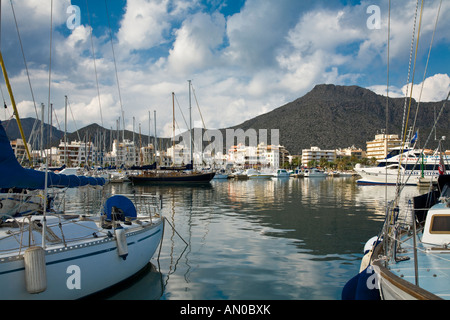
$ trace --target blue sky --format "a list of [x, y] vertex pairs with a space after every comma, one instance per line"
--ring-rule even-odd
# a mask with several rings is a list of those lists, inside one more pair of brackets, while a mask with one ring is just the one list
[[[60, 123], [64, 116], [64, 95], [68, 96], [71, 110], [69, 131], [94, 122], [115, 129], [117, 120], [124, 111], [126, 128], [132, 129], [134, 116], [136, 132], [139, 124], [147, 132], [149, 112], [157, 111], [158, 135], [170, 136], [172, 119], [172, 92], [175, 92], [179, 105], [186, 118], [188, 113], [188, 80], [192, 80], [197, 100], [207, 127], [222, 128], [239, 124], [260, 114], [268, 112], [306, 94], [318, 84], [358, 85], [382, 94], [387, 88], [387, 34], [388, 0], [347, 1], [303, 0], [107, 0], [109, 20], [104, 0], [54, 0], [50, 99]], [[50, 17], [50, 0], [12, 0], [14, 6], [35, 99], [33, 102], [9, 0], [2, 2], [2, 52], [5, 59], [21, 117], [36, 116], [35, 105], [48, 104], [49, 97]], [[439, 101], [444, 99], [450, 88], [450, 39], [449, 2], [443, 0], [427, 73], [423, 76], [440, 0], [425, 1], [414, 79], [415, 85], [414, 97], [419, 94], [420, 84], [426, 79], [421, 101]], [[416, 0], [392, 1], [391, 16], [390, 64], [390, 95], [405, 96]], [[73, 12], [67, 10], [73, 4], [80, 8], [79, 24], [73, 29], [66, 24]], [[186, 127], [177, 104], [177, 122], [181, 129]], [[112, 31], [119, 87], [117, 81], [110, 37]], [[202, 125], [198, 112], [193, 112], [195, 126]], [[0, 112], [0, 119], [9, 118], [11, 111]], [[379, 20], [379, 27], [373, 28], [370, 23]], [[378, 8], [378, 12], [368, 11], [370, 6]], [[2, 80], [0, 85], [5, 96], [6, 89]], [[193, 100], [194, 111], [197, 103]]]

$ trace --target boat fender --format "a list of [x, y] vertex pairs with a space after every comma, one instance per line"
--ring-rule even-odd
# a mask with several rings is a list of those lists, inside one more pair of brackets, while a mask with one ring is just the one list
[[378, 236], [373, 236], [375, 237], [370, 238], [366, 243], [364, 247], [364, 252], [365, 256], [369, 251], [371, 251], [377, 242], [378, 238]]
[[370, 259], [372, 254], [372, 250], [369, 251], [369, 252], [365, 254], [361, 261], [360, 270], [359, 272], [361, 273], [362, 272], [365, 270], [366, 270], [370, 263]]
[[115, 234], [116, 238], [118, 255], [125, 261], [128, 255], [128, 251], [126, 235], [125, 230], [123, 227], [118, 227], [120, 228], [115, 229]]
[[24, 256], [25, 276], [26, 288], [29, 294], [37, 294], [42, 292], [46, 290], [47, 286], [46, 268], [45, 257], [45, 250], [41, 247], [30, 247], [25, 251]]

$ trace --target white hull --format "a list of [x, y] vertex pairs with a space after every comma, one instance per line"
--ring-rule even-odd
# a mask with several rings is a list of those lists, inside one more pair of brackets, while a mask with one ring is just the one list
[[[439, 176], [440, 157], [437, 155], [421, 157], [420, 150], [415, 150], [411, 149], [401, 154], [395, 148], [388, 157], [379, 161], [380, 164], [376, 167], [363, 167], [358, 163], [354, 169], [361, 178], [357, 182], [360, 184], [383, 184], [394, 185], [398, 183], [406, 185], [415, 185], [426, 182], [436, 182]], [[445, 167], [449, 168], [448, 164], [450, 160], [446, 155], [443, 159]], [[397, 177], [400, 177], [399, 182]]]
[[217, 174], [217, 172], [213, 179], [217, 180], [222, 179], [227, 179], [230, 177], [226, 174]]
[[[361, 179], [357, 180], [357, 184], [381, 184], [396, 185], [398, 181], [398, 177], [400, 173], [400, 183], [407, 185], [417, 185], [421, 180], [422, 172], [419, 170], [408, 171], [395, 169], [388, 169], [381, 167], [377, 167], [365, 168], [356, 166], [355, 169], [356, 173], [361, 176]], [[425, 171], [423, 180], [429, 182], [436, 182], [438, 178], [438, 172], [436, 171], [431, 172]]]
[[311, 178], [320, 178], [327, 177], [327, 173], [324, 172], [316, 169], [306, 169], [304, 172], [304, 177]]
[[278, 171], [273, 174], [273, 177], [278, 178], [286, 178], [290, 177], [290, 173], [285, 170], [276, 170]]
[[[125, 261], [118, 253], [118, 244], [112, 228], [110, 237], [105, 229], [98, 229], [96, 238], [91, 236], [85, 240], [66, 242], [67, 246], [62, 244], [48, 245], [45, 251], [46, 290], [37, 294], [28, 293], [25, 278], [24, 255], [26, 248], [22, 248], [19, 255], [17, 251], [13, 253], [0, 255], [0, 282], [3, 288], [9, 289], [0, 291], [0, 300], [20, 300], [39, 299], [54, 300], [77, 299], [90, 295], [114, 285], [130, 277], [146, 266], [150, 261], [162, 239], [163, 227], [163, 220], [158, 218], [150, 222], [134, 223], [130, 226], [124, 226], [126, 233], [126, 245], [128, 252]], [[93, 230], [89, 230], [95, 222], [86, 223], [78, 222], [78, 229], [85, 227], [86, 232], [93, 234]], [[39, 238], [34, 235], [37, 245], [41, 244]], [[67, 224], [68, 235], [73, 225]], [[58, 228], [53, 226], [52, 230], [57, 234]], [[25, 239], [28, 232], [24, 232]], [[10, 241], [10, 245], [15, 241]]]
[[390, 282], [389, 280], [379, 276], [378, 278], [380, 282], [380, 284], [381, 296], [383, 300], [418, 300], [417, 298], [409, 294], [404, 290]]

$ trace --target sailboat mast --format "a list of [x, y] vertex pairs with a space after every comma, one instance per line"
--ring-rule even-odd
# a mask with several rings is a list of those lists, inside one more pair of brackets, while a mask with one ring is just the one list
[[190, 160], [193, 170], [193, 163], [194, 165], [193, 158], [193, 152], [192, 133], [192, 111], [191, 98], [191, 80], [188, 80], [189, 86], [189, 105], [190, 123], [189, 127], [190, 126], [189, 130], [190, 134]]
[[64, 163], [67, 167], [68, 162], [67, 159], [67, 101], [68, 99], [66, 95], [65, 97], [65, 123], [64, 140]]
[[154, 112], [154, 125], [155, 141], [155, 163], [157, 163], [157, 148], [158, 150], [157, 141], [156, 124], [156, 109]]
[[3, 73], [5, 80], [6, 85], [10, 96], [12, 107], [13, 105], [14, 112], [18, 126], [22, 139], [24, 142], [25, 149], [31, 166], [32, 162], [32, 159], [30, 151], [28, 147], [27, 141], [23, 131], [22, 125], [20, 119], [13, 94], [4, 62], [3, 57], [0, 50], [0, 62]]
[[173, 111], [173, 121], [172, 125], [173, 129], [173, 136], [172, 143], [173, 155], [172, 164], [174, 167], [175, 163], [175, 114], [174, 97], [174, 92], [172, 92]]

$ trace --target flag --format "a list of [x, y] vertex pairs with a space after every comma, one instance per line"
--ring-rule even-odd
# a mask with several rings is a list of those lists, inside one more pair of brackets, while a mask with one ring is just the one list
[[411, 141], [412, 146], [416, 141], [418, 137], [418, 132], [416, 132]]

